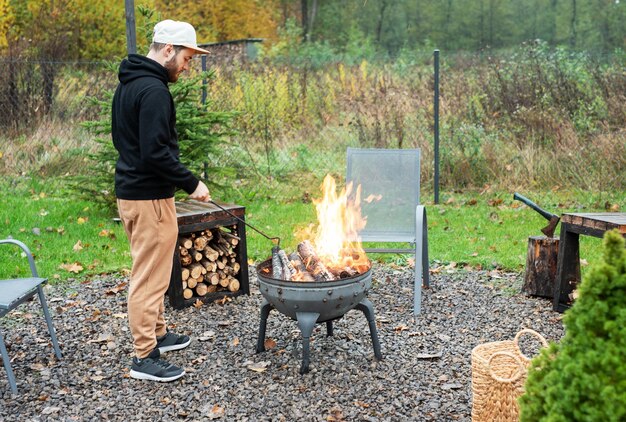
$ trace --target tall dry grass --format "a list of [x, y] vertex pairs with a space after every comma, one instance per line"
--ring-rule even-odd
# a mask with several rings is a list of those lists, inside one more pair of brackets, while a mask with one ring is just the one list
[[[548, 49], [545, 45], [533, 44], [498, 57], [459, 56], [442, 58], [440, 96], [440, 184], [447, 189], [481, 188], [487, 185], [503, 189], [548, 189], [556, 187], [590, 190], [624, 190], [626, 185], [626, 76], [624, 72], [626, 57], [616, 56], [599, 63], [582, 54]], [[355, 66], [335, 62], [322, 67], [258, 62], [232, 67], [215, 67], [216, 76], [206, 88], [217, 109], [240, 111], [235, 124], [236, 133], [224, 147], [220, 162], [236, 170], [226, 184], [254, 190], [264, 185], [258, 181], [277, 183], [293, 181], [302, 185], [318, 180], [327, 172], [343, 177], [346, 147], [418, 148], [422, 150], [422, 184], [427, 187], [432, 185], [434, 166], [433, 127], [433, 86], [432, 63], [406, 64], [391, 63], [373, 64], [364, 61]], [[49, 169], [67, 167], [92, 145], [84, 132], [76, 129], [80, 122], [80, 113], [59, 113], [57, 119], [39, 119], [39, 128], [3, 141], [4, 157], [21, 157], [22, 162], [0, 168], [5, 175], [16, 169], [54, 173]], [[60, 86], [92, 86], [106, 82], [114, 87], [115, 73], [95, 79], [87, 72], [81, 75], [85, 83], [76, 85], [77, 73], [70, 73], [59, 79]], [[74, 104], [80, 96], [78, 89], [56, 90], [57, 103]], [[60, 154], [62, 165], [50, 166], [53, 154]]]

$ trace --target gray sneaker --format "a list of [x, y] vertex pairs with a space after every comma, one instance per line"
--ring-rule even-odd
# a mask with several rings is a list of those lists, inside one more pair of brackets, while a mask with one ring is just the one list
[[185, 348], [189, 345], [191, 340], [189, 336], [183, 335], [179, 335], [172, 332], [167, 331], [165, 335], [157, 338], [157, 343], [155, 349], [158, 349], [161, 354], [171, 351], [178, 350]]
[[135, 379], [148, 380], [162, 382], [169, 382], [180, 378], [186, 373], [183, 369], [171, 364], [164, 360], [160, 359], [160, 353], [158, 349], [154, 349], [148, 357], [142, 359], [135, 357], [133, 358], [131, 367], [130, 376]]

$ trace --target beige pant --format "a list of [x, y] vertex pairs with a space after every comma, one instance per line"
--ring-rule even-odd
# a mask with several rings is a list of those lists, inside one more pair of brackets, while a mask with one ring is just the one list
[[130, 243], [132, 266], [128, 299], [128, 317], [136, 355], [139, 359], [145, 357], [156, 347], [156, 337], [166, 334], [166, 326], [164, 315], [164, 295], [168, 288], [172, 270], [173, 256], [178, 234], [176, 211], [173, 198], [155, 200], [117, 200], [119, 214]]

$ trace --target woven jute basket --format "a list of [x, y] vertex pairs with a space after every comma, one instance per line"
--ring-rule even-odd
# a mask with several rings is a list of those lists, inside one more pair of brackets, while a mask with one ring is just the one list
[[535, 335], [544, 348], [548, 345], [546, 339], [535, 331], [530, 329], [523, 329], [517, 333], [514, 339], [480, 344], [473, 349], [471, 354], [473, 403], [472, 408], [472, 422], [511, 422], [519, 420], [519, 408], [517, 400], [524, 392], [524, 387], [531, 358], [527, 357], [520, 349], [519, 344], [520, 337], [525, 334]]

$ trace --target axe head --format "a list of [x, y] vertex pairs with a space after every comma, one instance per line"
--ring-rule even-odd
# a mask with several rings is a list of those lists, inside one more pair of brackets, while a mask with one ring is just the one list
[[552, 215], [547, 226], [541, 229], [541, 232], [545, 234], [546, 236], [550, 238], [554, 236], [555, 229], [558, 224], [560, 220], [560, 217], [556, 215]]

